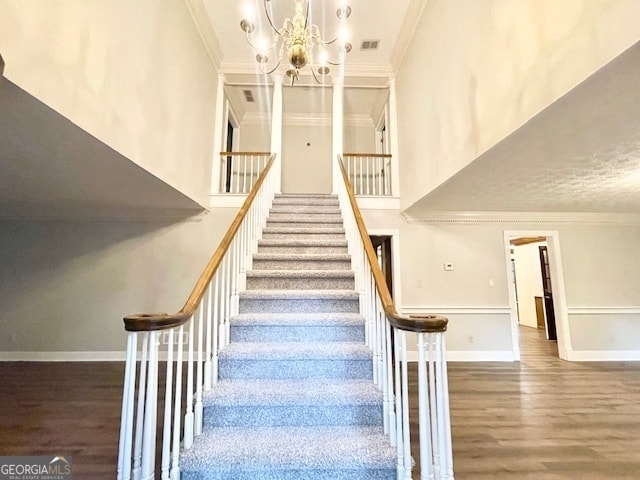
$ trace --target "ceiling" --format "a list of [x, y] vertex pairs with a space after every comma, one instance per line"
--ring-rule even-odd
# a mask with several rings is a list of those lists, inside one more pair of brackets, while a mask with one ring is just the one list
[[414, 217], [424, 217], [435, 211], [577, 212], [582, 213], [614, 213], [631, 214], [640, 213], [640, 98], [640, 42], [630, 48], [526, 123], [521, 127], [408, 209], [407, 214]]
[[201, 206], [92, 136], [46, 105], [5, 78], [1, 80], [0, 91], [0, 218], [9, 219], [128, 218], [186, 218], [202, 212]]

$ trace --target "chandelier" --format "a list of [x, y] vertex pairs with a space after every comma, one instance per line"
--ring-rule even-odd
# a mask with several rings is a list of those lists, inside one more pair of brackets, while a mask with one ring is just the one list
[[[301, 69], [309, 65], [314, 78], [317, 83], [323, 83], [324, 77], [330, 73], [330, 66], [338, 66], [344, 63], [346, 56], [352, 49], [352, 45], [347, 41], [344, 33], [330, 40], [326, 40], [322, 37], [319, 27], [315, 24], [309, 24], [309, 8], [310, 0], [306, 2], [306, 10], [303, 6], [303, 0], [295, 0], [295, 11], [293, 19], [285, 18], [281, 28], [277, 28], [272, 17], [270, 0], [263, 0], [264, 11], [273, 35], [270, 44], [264, 45], [255, 38], [256, 25], [250, 20], [245, 18], [239, 23], [246, 36], [247, 42], [256, 52], [256, 60], [264, 74], [271, 74], [282, 64], [285, 57], [289, 67], [286, 71], [286, 75], [291, 79], [291, 86], [299, 78]], [[351, 8], [345, 5], [337, 9], [336, 15], [342, 24], [351, 15]], [[337, 57], [333, 61], [329, 59], [328, 48], [336, 47]], [[274, 59], [270, 59], [268, 55], [273, 55]]]

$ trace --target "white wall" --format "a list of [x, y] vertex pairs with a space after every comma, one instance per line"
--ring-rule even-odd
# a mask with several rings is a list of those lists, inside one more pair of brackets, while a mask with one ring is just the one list
[[126, 0], [92, 1], [64, 0], [45, 2], [34, 0], [5, 0], [0, 3], [0, 47], [6, 62], [5, 76], [97, 138], [178, 190], [205, 206], [208, 200], [217, 75], [184, 2], [172, 0], [141, 0], [133, 2]]
[[376, 153], [375, 136], [375, 128], [372, 123], [369, 125], [364, 125], [352, 124], [346, 119], [343, 131], [343, 151], [349, 153]]
[[516, 286], [518, 302], [518, 311], [519, 323], [528, 327], [537, 328], [537, 320], [535, 300], [535, 296], [544, 297], [543, 290], [539, 252], [539, 246], [546, 245], [546, 241], [537, 243], [517, 246], [513, 247], [514, 251]]
[[330, 193], [332, 188], [331, 181], [331, 174], [332, 130], [331, 125], [323, 124], [302, 125], [285, 122], [283, 127], [282, 162], [282, 193]]
[[[640, 236], [640, 226], [617, 226], [525, 225], [475, 224], [459, 225], [453, 224], [431, 225], [407, 222], [397, 212], [364, 210], [363, 215], [368, 229], [395, 229], [399, 230], [402, 311], [406, 313], [433, 313], [446, 315], [450, 321], [446, 343], [454, 358], [465, 360], [507, 360], [512, 358], [512, 336], [509, 305], [506, 255], [504, 249], [504, 230], [558, 230], [564, 275], [572, 359], [640, 358], [640, 251], [637, 247], [637, 240]], [[454, 263], [454, 271], [444, 271], [444, 263]]]
[[241, 122], [238, 133], [239, 137], [239, 151], [259, 151], [270, 152], [271, 150], [270, 146], [271, 136], [270, 124], [266, 122], [260, 124], [251, 122]]
[[513, 131], [639, 39], [638, 4], [636, 0], [522, 0], [509, 2], [501, 0], [428, 0], [408, 50], [412, 55], [406, 55], [397, 75], [397, 87], [401, 181], [401, 208], [405, 209]]
[[1, 222], [0, 231], [0, 303], [3, 307], [0, 341], [0, 359], [88, 359], [113, 358], [112, 352], [123, 352], [127, 346], [122, 317], [132, 313], [155, 312], [174, 313], [182, 307], [222, 236], [236, 213], [236, 209], [216, 209], [201, 220], [170, 224], [139, 222]]

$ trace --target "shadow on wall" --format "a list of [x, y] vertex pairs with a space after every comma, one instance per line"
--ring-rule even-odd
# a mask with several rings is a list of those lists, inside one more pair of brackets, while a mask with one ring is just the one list
[[168, 222], [114, 222], [88, 221], [46, 222], [8, 221], [0, 222], [0, 302], [3, 312], [0, 351], [121, 351], [125, 348], [122, 317], [130, 313], [150, 311], [174, 312], [180, 309], [215, 248], [233, 213], [206, 216], [202, 221]]

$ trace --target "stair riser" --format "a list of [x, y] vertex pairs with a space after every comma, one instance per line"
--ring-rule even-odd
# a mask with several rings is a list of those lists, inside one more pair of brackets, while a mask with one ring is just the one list
[[372, 379], [372, 361], [368, 359], [359, 360], [355, 359], [341, 359], [331, 360], [309, 359], [262, 360], [223, 358], [219, 359], [219, 376], [221, 380], [246, 379], [303, 379], [307, 378], [320, 379]]
[[279, 205], [274, 207], [270, 211], [271, 214], [311, 215], [319, 214], [340, 216], [341, 212], [338, 206], [308, 205], [309, 206], [291, 205]]
[[323, 426], [373, 426], [382, 424], [383, 420], [381, 405], [331, 405], [327, 406], [297, 405], [249, 406], [213, 406], [205, 408], [205, 428], [230, 427], [243, 427], [247, 428], [261, 427], [298, 426], [306, 427]]
[[348, 254], [347, 246], [325, 246], [325, 247], [313, 245], [259, 245], [259, 253], [280, 254], [285, 254], [289, 253], [296, 254]]
[[349, 270], [351, 267], [351, 261], [335, 260], [259, 260], [253, 259], [253, 269], [256, 270]]
[[301, 217], [298, 221], [293, 221], [278, 219], [269, 219], [266, 225], [269, 229], [270, 227], [279, 228], [292, 228], [312, 230], [316, 230], [320, 228], [339, 228], [343, 225], [341, 221], [322, 220], [317, 222], [310, 221], [307, 219]]
[[274, 470], [260, 471], [254, 470], [242, 471], [235, 469], [227, 471], [205, 472], [198, 471], [194, 472], [181, 470], [181, 480], [396, 480], [397, 474], [395, 469], [371, 469], [345, 470], [341, 469], [329, 470]]
[[294, 240], [315, 240], [319, 241], [324, 240], [344, 240], [345, 237], [344, 233], [319, 233], [315, 231], [315, 228], [306, 228], [310, 231], [300, 231], [293, 233], [276, 233], [264, 232], [262, 238], [265, 239]]
[[246, 285], [248, 290], [255, 289], [275, 290], [290, 289], [298, 290], [311, 289], [317, 290], [338, 289], [355, 289], [355, 284], [353, 277], [349, 278], [337, 278], [333, 277], [323, 278], [318, 278], [308, 277], [304, 278], [260, 277], [247, 277]]
[[359, 313], [359, 304], [358, 299], [265, 299], [244, 298], [240, 297], [239, 313], [347, 313]]
[[232, 342], [335, 342], [364, 342], [365, 338], [363, 326], [334, 326], [330, 327], [290, 326], [285, 325], [279, 326], [272, 325], [264, 326], [236, 326], [232, 325], [231, 328], [230, 338]]
[[310, 213], [299, 213], [301, 214], [293, 213], [288, 214], [286, 213], [272, 213], [267, 218], [267, 224], [269, 221], [290, 222], [294, 222], [307, 221], [313, 223], [320, 223], [324, 222], [331, 223], [341, 223], [342, 221], [341, 215], [337, 214]]

